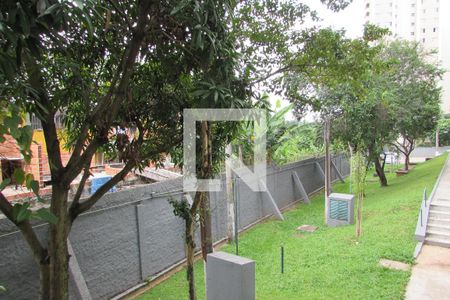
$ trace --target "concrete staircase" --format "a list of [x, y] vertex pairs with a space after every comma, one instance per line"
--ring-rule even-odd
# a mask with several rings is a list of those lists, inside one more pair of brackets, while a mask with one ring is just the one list
[[425, 242], [427, 244], [444, 247], [450, 247], [450, 194], [446, 197], [433, 197], [430, 208], [428, 223], [426, 231]]

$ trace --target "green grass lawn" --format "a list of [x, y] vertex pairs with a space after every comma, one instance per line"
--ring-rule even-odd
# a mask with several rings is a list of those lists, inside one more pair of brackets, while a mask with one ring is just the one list
[[[249, 230], [240, 237], [240, 256], [250, 258], [256, 261], [256, 299], [402, 299], [410, 273], [385, 269], [378, 266], [380, 257], [410, 263], [414, 262], [412, 257], [415, 246], [414, 233], [424, 186], [430, 193], [447, 155], [437, 158], [417, 166], [407, 176], [397, 177], [393, 174], [388, 174], [389, 186], [381, 189], [376, 179], [369, 175], [363, 212], [363, 233], [359, 242], [355, 242], [354, 225], [328, 229], [324, 224], [324, 208], [323, 193], [313, 197], [310, 205], [301, 204], [294, 209], [284, 213], [285, 221], [269, 220]], [[185, 268], [166, 281], [144, 294], [138, 299], [187, 299], [187, 286]], [[196, 265], [195, 269], [197, 293], [199, 299], [205, 299], [203, 264], [200, 260]], [[295, 229], [304, 223], [321, 227], [316, 232], [299, 234]], [[280, 273], [280, 248], [282, 244], [285, 250], [285, 273]], [[335, 192], [348, 192], [348, 183], [340, 183], [333, 186]], [[220, 250], [233, 253], [235, 245], [227, 245]]]

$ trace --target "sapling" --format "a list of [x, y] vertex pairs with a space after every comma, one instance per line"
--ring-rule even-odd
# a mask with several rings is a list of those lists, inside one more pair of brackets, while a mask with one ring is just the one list
[[362, 233], [362, 212], [364, 196], [365, 185], [366, 173], [367, 175], [366, 162], [364, 156], [360, 151], [356, 151], [353, 156], [351, 160], [352, 178], [353, 185], [353, 189], [355, 193], [357, 201], [357, 207], [356, 230], [356, 237], [358, 240]]

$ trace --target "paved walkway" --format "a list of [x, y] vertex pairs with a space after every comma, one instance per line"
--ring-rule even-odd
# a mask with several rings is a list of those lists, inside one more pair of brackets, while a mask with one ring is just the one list
[[410, 300], [423, 300], [427, 299], [440, 300], [446, 300], [450, 299], [450, 249], [436, 246], [424, 245], [415, 265], [412, 270], [412, 274], [407, 289], [405, 299]]
[[[424, 245], [416, 261], [417, 264], [413, 267], [411, 277], [407, 287], [405, 298], [408, 300], [424, 300], [429, 299], [438, 300], [443, 299], [447, 300], [450, 299], [450, 248], [444, 248], [436, 246]], [[450, 198], [450, 158], [447, 161], [447, 167], [442, 175], [441, 180], [435, 194], [434, 198], [441, 199]]]

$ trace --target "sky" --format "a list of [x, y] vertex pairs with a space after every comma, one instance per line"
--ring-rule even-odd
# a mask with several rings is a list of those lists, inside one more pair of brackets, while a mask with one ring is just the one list
[[[346, 31], [346, 36], [350, 38], [356, 38], [361, 37], [363, 33], [364, 15], [364, 0], [355, 0], [345, 9], [337, 13], [327, 9], [321, 2], [320, 0], [303, 0], [302, 2], [308, 5], [313, 9], [317, 11], [319, 17], [323, 21], [306, 24], [319, 25], [322, 27], [331, 27], [336, 30], [343, 29]], [[313, 121], [315, 116], [311, 114], [306, 117], [306, 121]], [[288, 100], [281, 100], [282, 107], [289, 105]], [[275, 105], [277, 97], [271, 96], [271, 103]], [[290, 120], [294, 119], [293, 114], [289, 114], [285, 117]]]
[[364, 16], [364, 0], [355, 0], [345, 9], [337, 13], [327, 9], [321, 2], [320, 0], [303, 0], [302, 2], [309, 5], [313, 9], [317, 11], [319, 16], [323, 21], [318, 23], [324, 27], [332, 26], [335, 29], [339, 29], [344, 28], [346, 31], [348, 37], [352, 38], [361, 37], [363, 32]]

